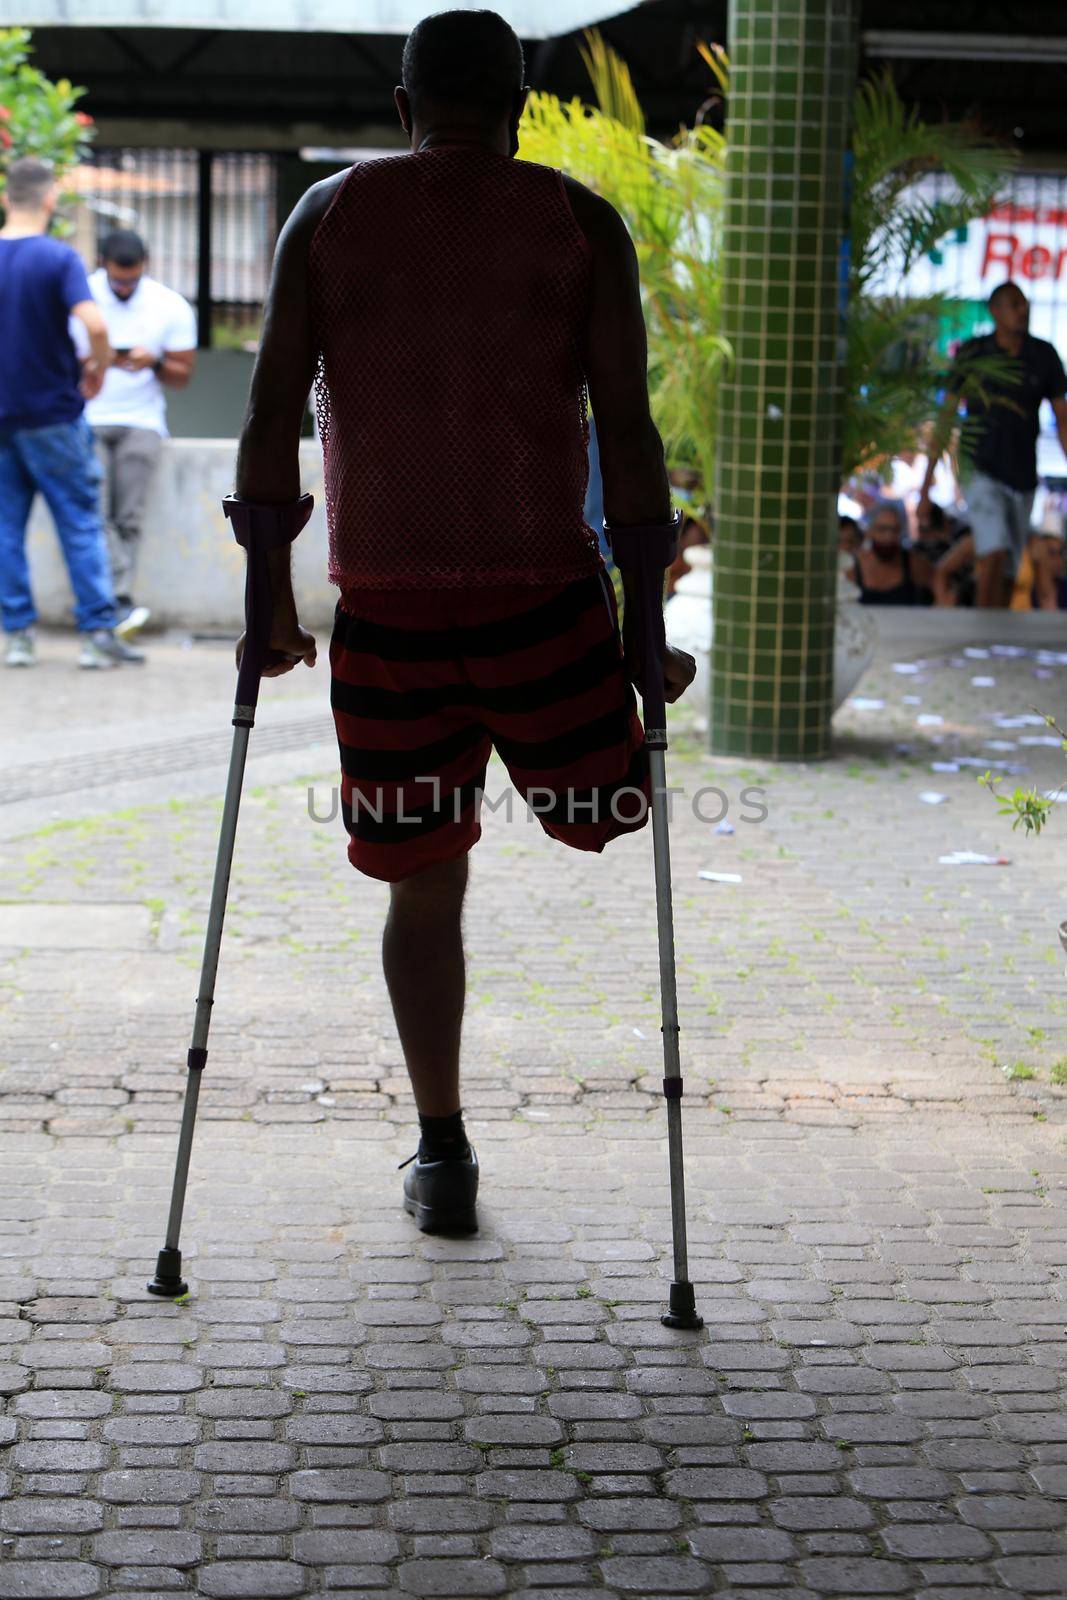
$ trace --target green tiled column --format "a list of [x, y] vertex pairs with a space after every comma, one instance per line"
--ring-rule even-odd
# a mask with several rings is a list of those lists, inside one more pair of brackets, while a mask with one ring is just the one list
[[717, 452], [710, 747], [717, 753], [807, 759], [825, 755], [829, 749], [836, 575], [836, 500], [840, 430], [838, 287], [843, 218], [843, 165], [856, 64], [855, 0], [731, 0], [729, 134], [723, 252], [723, 329], [736, 358], [723, 390]]

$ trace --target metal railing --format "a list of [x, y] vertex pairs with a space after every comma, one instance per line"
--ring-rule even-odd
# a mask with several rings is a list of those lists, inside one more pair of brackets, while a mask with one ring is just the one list
[[276, 156], [260, 152], [219, 152], [175, 149], [95, 147], [89, 159], [72, 174], [67, 186], [76, 193], [74, 243], [89, 266], [96, 266], [100, 239], [115, 228], [129, 228], [140, 234], [149, 250], [151, 275], [188, 298], [197, 310], [200, 346], [244, 346], [256, 338], [264, 304], [278, 225]]

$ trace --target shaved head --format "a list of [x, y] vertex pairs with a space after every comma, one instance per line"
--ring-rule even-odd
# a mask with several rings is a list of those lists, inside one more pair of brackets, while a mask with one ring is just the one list
[[497, 13], [487, 10], [455, 10], [438, 13], [419, 21], [405, 42], [402, 61], [402, 81], [415, 115], [423, 120], [429, 113], [448, 112], [486, 121], [500, 119], [510, 112], [524, 85], [525, 64], [521, 44], [513, 29]]

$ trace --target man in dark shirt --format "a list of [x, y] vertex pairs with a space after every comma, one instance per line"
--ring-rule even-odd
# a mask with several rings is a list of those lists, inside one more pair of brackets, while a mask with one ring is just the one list
[[[6, 636], [5, 662], [12, 667], [32, 666], [35, 658], [34, 624], [36, 617], [25, 550], [26, 526], [35, 493], [42, 493], [52, 513], [76, 599], [76, 623], [82, 635], [80, 666], [108, 668], [144, 657], [114, 636], [115, 603], [98, 500], [100, 473], [83, 402], [98, 393], [112, 356], [103, 315], [92, 297], [84, 268], [74, 249], [46, 235], [58, 195], [51, 165], [35, 157], [22, 157], [10, 165], [4, 196], [6, 219], [0, 234], [0, 611]], [[91, 355], [80, 364], [67, 327], [72, 315], [83, 323], [91, 343]]]
[[947, 436], [957, 412], [964, 375], [976, 360], [998, 357], [1010, 363], [1010, 375], [979, 378], [983, 396], [969, 395], [967, 402], [968, 421], [973, 425], [974, 443], [970, 459], [962, 462], [962, 482], [976, 557], [976, 605], [990, 607], [1003, 605], [1003, 582], [1017, 567], [1030, 535], [1030, 511], [1037, 483], [1036, 454], [1040, 406], [1045, 399], [1051, 402], [1061, 445], [1067, 455], [1067, 376], [1054, 346], [1029, 334], [1029, 300], [1015, 283], [1008, 281], [993, 291], [988, 303], [994, 326], [993, 333], [966, 341], [959, 350], [920, 498], [920, 512], [929, 505], [929, 492], [936, 466], [947, 444]]

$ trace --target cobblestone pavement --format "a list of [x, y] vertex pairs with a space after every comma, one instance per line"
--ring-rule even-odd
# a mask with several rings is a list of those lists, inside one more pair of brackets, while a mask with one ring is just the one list
[[[483, 1166], [482, 1231], [466, 1242], [424, 1239], [399, 1210], [396, 1163], [412, 1152], [414, 1117], [376, 959], [385, 892], [346, 869], [338, 820], [322, 824], [335, 778], [322, 673], [273, 685], [253, 742], [183, 1243], [193, 1293], [179, 1306], [143, 1292], [162, 1236], [217, 823], [232, 672], [225, 652], [157, 643], [145, 674], [77, 675], [71, 642], [53, 634], [37, 672], [6, 680], [0, 887], [0, 1597], [510, 1595], [549, 1600], [713, 1594], [735, 1600], [917, 1594], [924, 1600], [1059, 1600], [1066, 1587], [1067, 1412], [1066, 981], [1055, 927], [1067, 913], [1066, 813], [1035, 843], [1013, 833], [971, 768], [931, 772], [954, 756], [1022, 764], [1041, 790], [1064, 778], [1062, 757], [1028, 715], [1063, 712], [1067, 659], [1031, 618], [893, 621], [876, 663], [838, 720], [835, 758], [800, 768], [709, 758], [682, 717], [670, 777], [679, 786], [673, 833], [693, 1277], [708, 1327], [696, 1336], [659, 1325], [670, 1270], [649, 838], [620, 840], [602, 860], [565, 853], [516, 813], [489, 815], [472, 874], [465, 1106]], [[728, 794], [731, 835], [693, 816], [694, 792], [716, 784]], [[1009, 857], [1006, 867], [940, 865], [937, 856], [960, 848]]]

